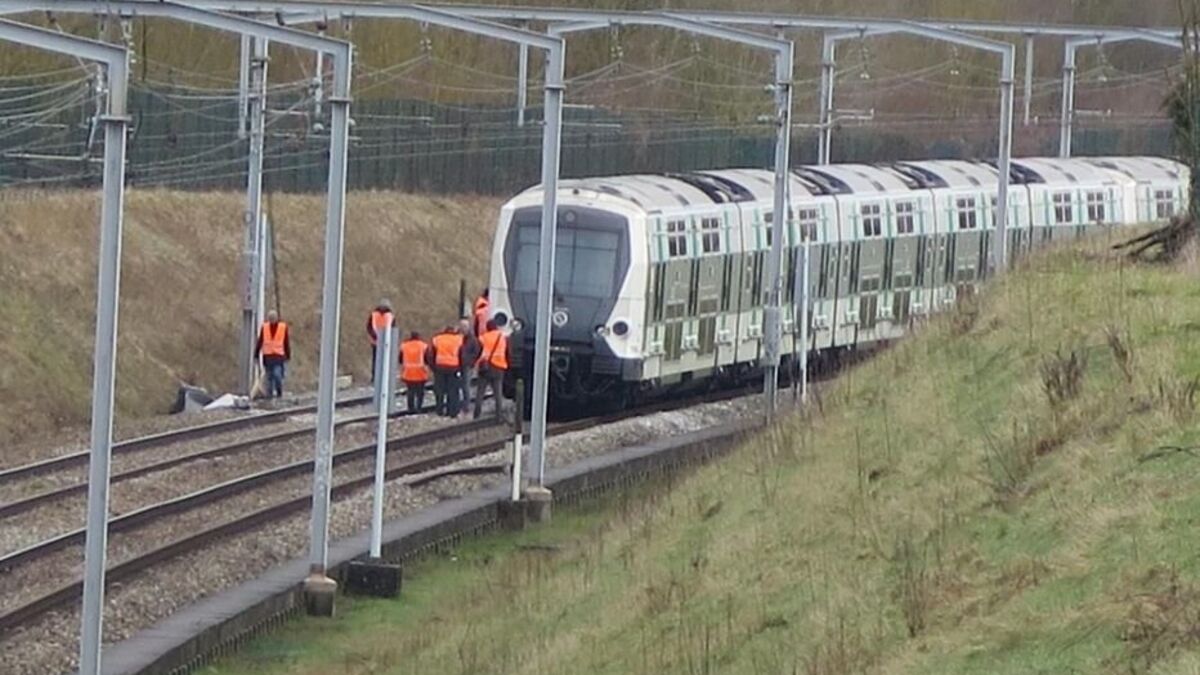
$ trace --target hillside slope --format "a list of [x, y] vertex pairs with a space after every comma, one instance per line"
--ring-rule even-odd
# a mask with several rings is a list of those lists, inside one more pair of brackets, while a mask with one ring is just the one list
[[807, 416], [788, 419], [732, 456], [680, 482], [611, 501], [608, 512], [563, 516], [549, 530], [493, 539], [406, 574], [405, 598], [397, 602], [353, 601], [337, 623], [303, 620], [281, 637], [266, 639], [208, 673], [502, 672], [507, 673], [914, 673], [929, 674], [1196, 673], [1200, 665], [1200, 571], [1193, 541], [1200, 512], [1196, 402], [1200, 357], [1196, 263], [1173, 269], [1126, 266], [1095, 242], [1087, 248], [1050, 253], [988, 290], [977, 305], [962, 307], [823, 389]]
[[[127, 196], [119, 341], [118, 410], [120, 420], [166, 411], [181, 379], [220, 390], [233, 386], [241, 314], [236, 293], [242, 237], [241, 218], [244, 196], [234, 193], [131, 191]], [[89, 415], [95, 303], [95, 248], [98, 235], [98, 192], [6, 192], [0, 200], [0, 433], [0, 446], [55, 428], [86, 424]], [[479, 197], [428, 198], [394, 193], [359, 192], [348, 196], [343, 299], [341, 370], [364, 376], [370, 365], [363, 325], [366, 315], [382, 294], [393, 300], [402, 328], [426, 331], [453, 318], [460, 279], [467, 279], [473, 290], [483, 283], [499, 200]], [[278, 274], [282, 315], [293, 324], [293, 361], [289, 387], [309, 387], [314, 383], [319, 343], [319, 316], [324, 229], [324, 201], [318, 196], [277, 195], [271, 204], [278, 242]]]

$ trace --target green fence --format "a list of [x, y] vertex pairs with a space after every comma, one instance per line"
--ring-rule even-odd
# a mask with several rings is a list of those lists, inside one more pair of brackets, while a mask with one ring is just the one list
[[[525, 126], [518, 128], [514, 109], [452, 106], [412, 100], [361, 100], [354, 103], [349, 182], [353, 189], [395, 189], [413, 192], [510, 194], [539, 181], [541, 152], [540, 109], [529, 109]], [[772, 128], [761, 124], [743, 125], [690, 118], [682, 114], [633, 112], [571, 107], [564, 114], [562, 172], [566, 177], [743, 166], [770, 168], [774, 147]], [[128, 147], [130, 185], [199, 189], [240, 189], [245, 183], [247, 141], [237, 138], [237, 101], [226, 96], [205, 97], [190, 90], [135, 88], [130, 95], [134, 121]], [[88, 161], [90, 115], [85, 104], [62, 109], [29, 124], [0, 105], [0, 184], [94, 184], [98, 179], [100, 147], [94, 145]], [[329, 110], [316, 110], [302, 92], [272, 94], [266, 145], [266, 183], [271, 191], [319, 191], [326, 178], [328, 138], [322, 123]], [[834, 161], [882, 161], [917, 158], [991, 157], [995, 155], [995, 126], [955, 125], [953, 120], [902, 130], [853, 127], [837, 130]], [[1170, 135], [1165, 126], [1080, 129], [1074, 142], [1078, 154], [1170, 154]], [[1017, 130], [1018, 154], [1054, 155], [1058, 132], [1049, 127]], [[816, 154], [816, 132], [806, 128], [793, 134], [793, 162], [812, 162]]]

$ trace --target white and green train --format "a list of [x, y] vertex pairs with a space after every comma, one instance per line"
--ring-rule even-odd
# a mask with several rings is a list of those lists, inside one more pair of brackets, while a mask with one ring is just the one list
[[[773, 173], [754, 168], [661, 175], [634, 175], [566, 180], [560, 184], [551, 362], [551, 396], [555, 401], [582, 403], [626, 400], [642, 392], [713, 379], [744, 379], [756, 371], [761, 354], [766, 263], [773, 229]], [[948, 307], [982, 280], [992, 244], [998, 173], [992, 164], [957, 160], [933, 160], [874, 165], [850, 164], [799, 167], [793, 170], [783, 272], [786, 286], [783, 351], [786, 359], [805, 347], [815, 357], [903, 336], [913, 321]], [[1065, 159], [1034, 158], [1013, 160], [1009, 198], [1008, 250], [1012, 259], [1045, 242], [1077, 237], [1094, 228], [1163, 221], [1184, 209], [1190, 177], [1185, 165], [1152, 156]], [[490, 285], [493, 319], [520, 335], [512, 346], [530, 355], [520, 361], [531, 369], [533, 331], [518, 330], [534, 323], [542, 192], [535, 186], [503, 206], [493, 246]], [[800, 274], [796, 264], [801, 231], [810, 239], [808, 345], [799, 344], [796, 303]]]

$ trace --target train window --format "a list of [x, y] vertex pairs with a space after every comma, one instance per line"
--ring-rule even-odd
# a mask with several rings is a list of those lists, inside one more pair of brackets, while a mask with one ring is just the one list
[[798, 216], [799, 230], [804, 241], [815, 241], [817, 238], [817, 226], [820, 216], [820, 211], [816, 208], [803, 208], [798, 210]]
[[720, 240], [721, 219], [718, 217], [709, 217], [701, 219], [701, 240], [703, 252], [707, 254], [720, 252]]
[[1155, 215], [1156, 219], [1163, 220], [1169, 219], [1175, 215], [1175, 207], [1173, 190], [1157, 190], [1154, 192], [1155, 210]]
[[1073, 214], [1072, 197], [1071, 192], [1059, 192], [1052, 195], [1052, 201], [1054, 209], [1054, 224], [1064, 224], [1073, 222], [1074, 218]]
[[684, 257], [688, 255], [687, 238], [687, 231], [686, 221], [682, 220], [670, 220], [666, 223], [668, 243], [668, 251], [669, 257]]
[[977, 216], [977, 207], [975, 198], [969, 197], [961, 197], [956, 200], [956, 207], [958, 227], [959, 230], [969, 230], [976, 229], [978, 225]]
[[868, 204], [860, 207], [861, 220], [862, 226], [862, 233], [865, 238], [874, 237], [882, 236], [882, 222], [881, 209], [879, 204]]
[[1103, 223], [1106, 219], [1105, 193], [1098, 191], [1087, 192], [1086, 199], [1088, 221], [1094, 223]]
[[899, 202], [895, 204], [896, 224], [896, 234], [912, 234], [915, 229], [915, 206], [913, 202]]

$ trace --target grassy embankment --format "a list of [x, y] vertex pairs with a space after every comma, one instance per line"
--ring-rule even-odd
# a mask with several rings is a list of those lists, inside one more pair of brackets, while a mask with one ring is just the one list
[[[243, 196], [237, 193], [198, 193], [146, 190], [129, 192], [126, 209], [117, 391], [119, 420], [166, 411], [181, 379], [220, 390], [233, 386], [240, 318], [237, 289], [242, 236]], [[52, 429], [86, 424], [89, 415], [94, 319], [98, 193], [81, 191], [49, 192], [7, 192], [0, 196], [0, 412], [0, 446]], [[383, 192], [350, 194], [347, 205], [341, 370], [365, 377], [370, 366], [362, 323], [380, 295], [390, 296], [403, 328], [429, 329], [451, 319], [461, 277], [475, 287], [484, 281], [499, 199], [478, 197], [425, 197]], [[284, 318], [293, 323], [293, 367], [289, 376], [292, 389], [310, 386], [315, 380], [319, 340], [319, 315], [324, 229], [324, 202], [318, 196], [280, 195], [273, 198], [281, 306]]]
[[1114, 261], [1097, 242], [1088, 248], [1050, 253], [990, 289], [977, 304], [939, 318], [915, 337], [841, 377], [804, 418], [793, 418], [746, 444], [739, 452], [664, 490], [646, 490], [582, 513], [559, 514], [552, 528], [520, 535], [493, 537], [411, 570], [401, 601], [347, 600], [337, 622], [302, 620], [205, 673], [323, 673], [947, 673], [1200, 673], [1200, 570], [1194, 544], [1200, 508], [1195, 397], [1200, 365], [1200, 297], [1195, 263], [1170, 269], [1130, 266]]

